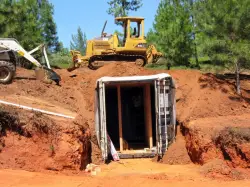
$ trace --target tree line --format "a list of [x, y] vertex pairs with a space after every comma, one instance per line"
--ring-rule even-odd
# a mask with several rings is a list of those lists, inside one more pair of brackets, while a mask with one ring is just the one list
[[53, 5], [46, 0], [0, 0], [0, 37], [5, 38], [14, 38], [18, 40], [25, 49], [31, 49], [37, 46], [43, 42], [47, 44], [51, 51], [56, 51], [59, 46], [59, 44], [56, 29], [56, 25], [53, 19]]
[[[69, 49], [64, 47], [62, 42], [59, 41], [58, 37], [56, 24], [53, 17], [54, 13], [54, 6], [47, 0], [0, 0], [0, 38], [14, 38], [28, 51], [34, 48], [43, 43], [46, 44], [50, 57], [50, 61], [54, 64], [64, 64], [68, 65], [72, 61], [69, 53]], [[80, 27], [79, 27], [76, 34], [72, 34], [71, 49], [79, 50], [84, 54], [86, 46], [86, 35], [82, 32]]]
[[153, 27], [148, 34], [148, 41], [156, 45], [158, 49], [164, 53], [170, 63], [174, 65], [184, 65], [199, 68], [202, 63], [209, 63], [215, 66], [219, 65], [225, 68], [234, 69], [236, 76], [237, 88], [237, 92], [240, 93], [239, 74], [241, 68], [249, 68], [250, 62], [250, 0], [244, 0], [240, 1], [234, 0], [225, 0], [221, 1], [215, 0], [162, 0], [159, 5], [154, 22]]

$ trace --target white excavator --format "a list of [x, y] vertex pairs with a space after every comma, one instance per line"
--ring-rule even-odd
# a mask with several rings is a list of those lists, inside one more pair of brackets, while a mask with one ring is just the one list
[[[18, 54], [23, 57], [31, 63], [36, 66], [36, 70], [35, 71], [37, 80], [38, 79], [43, 79], [55, 81], [58, 85], [61, 79], [59, 75], [51, 69], [51, 67], [47, 56], [46, 49], [44, 44], [42, 44], [30, 51], [29, 52], [24, 49], [19, 43], [16, 39], [10, 38], [0, 38], [0, 84], [7, 84], [11, 83], [14, 78], [16, 71], [16, 67], [18, 63], [18, 59], [17, 54]], [[46, 65], [44, 65], [37, 60], [31, 55], [38, 50], [41, 50], [43, 55], [45, 59]]]

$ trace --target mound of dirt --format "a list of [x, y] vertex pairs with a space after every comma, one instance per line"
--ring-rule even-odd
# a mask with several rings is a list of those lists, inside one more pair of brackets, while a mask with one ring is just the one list
[[91, 118], [93, 119], [94, 103], [94, 90], [96, 86], [96, 80], [104, 76], [122, 76], [145, 75], [149, 75], [166, 72], [170, 74], [175, 79], [177, 86], [176, 94], [177, 96], [177, 114], [179, 122], [207, 117], [212, 117], [243, 114], [242, 113], [250, 112], [249, 103], [235, 94], [235, 89], [233, 85], [225, 80], [218, 78], [212, 74], [202, 74], [201, 72], [194, 70], [151, 70], [138, 67], [131, 63], [112, 63], [98, 69], [98, 70], [90, 72], [84, 76], [80, 85], [82, 95], [84, 96], [86, 103], [86, 109], [92, 112]]
[[228, 166], [223, 160], [219, 159], [214, 159], [202, 166], [201, 167], [199, 172], [207, 177], [208, 177], [216, 179], [226, 179], [241, 180], [249, 178], [250, 177], [246, 174], [241, 172], [236, 169], [233, 169]]
[[132, 63], [111, 63], [94, 71], [84, 68], [78, 69], [70, 73], [65, 70], [55, 70], [62, 76], [61, 86], [57, 86], [53, 84], [46, 84], [34, 79], [33, 71], [30, 71], [19, 68], [17, 70], [17, 77], [11, 85], [1, 85], [0, 89], [1, 95], [0, 99], [6, 96], [21, 96], [38, 98], [42, 101], [47, 101], [51, 103], [65, 108], [84, 116], [85, 119], [93, 122], [94, 118], [94, 92], [96, 85], [96, 80], [104, 76], [122, 76], [145, 75], [149, 75], [166, 72], [173, 76], [177, 86], [176, 92], [177, 102], [177, 117], [180, 122], [207, 117], [212, 117], [232, 115], [237, 115], [250, 112], [249, 103], [241, 97], [237, 96], [233, 84], [224, 79], [223, 79], [212, 74], [202, 74], [201, 72], [194, 70], [151, 70], [136, 66]]
[[[178, 100], [177, 104], [178, 110], [178, 119], [181, 121], [194, 120], [194, 119], [211, 117], [228, 116], [237, 115], [245, 113], [249, 113], [250, 110], [249, 103], [235, 93], [235, 89], [233, 85], [224, 80], [219, 79], [215, 75], [211, 74], [201, 74], [196, 72], [191, 76], [186, 77], [186, 80], [181, 80], [186, 76], [181, 76], [181, 79], [176, 78], [179, 83], [178, 85], [177, 92]], [[175, 76], [174, 72], [173, 74], [174, 78]]]
[[[84, 68], [82, 68], [70, 73], [66, 70], [60, 69], [56, 70], [62, 77], [61, 85], [49, 84], [42, 83], [34, 79], [34, 72], [18, 68], [17, 71], [17, 76], [13, 83], [9, 85], [1, 85], [0, 90], [1, 94], [0, 99], [8, 97], [17, 97], [30, 99], [28, 103], [33, 104], [32, 98], [45, 103], [43, 108], [53, 112], [54, 106], [61, 106], [57, 108], [58, 112], [65, 113], [60, 109], [64, 108], [80, 115], [74, 122], [54, 119], [52, 120], [58, 128], [58, 140], [56, 145], [50, 146], [52, 141], [46, 134], [46, 126], [38, 126], [42, 129], [42, 133], [39, 133], [31, 131], [32, 137], [31, 138], [20, 135], [15, 132], [7, 131], [7, 136], [3, 138], [7, 144], [0, 155], [2, 159], [2, 167], [18, 167], [14, 164], [19, 161], [23, 167], [32, 168], [43, 168], [46, 164], [42, 161], [48, 161], [49, 168], [59, 170], [63, 168], [79, 168], [84, 166], [92, 148], [92, 160], [95, 164], [100, 162], [100, 151], [96, 141], [94, 123], [94, 93], [97, 79], [106, 76], [117, 76], [150, 75], [160, 73], [168, 73], [173, 76], [177, 86], [176, 92], [177, 102], [177, 118], [188, 131], [185, 135], [188, 153], [193, 161], [200, 163], [204, 163], [215, 156], [221, 156], [218, 158], [224, 158], [222, 153], [217, 153], [217, 148], [210, 135], [214, 133], [211, 123], [205, 123], [197, 128], [189, 127], [189, 122], [195, 121], [201, 119], [201, 121], [208, 121], [212, 118], [224, 118], [230, 115], [232, 119], [244, 113], [248, 115], [250, 111], [249, 102], [246, 98], [250, 98], [250, 87], [245, 80], [242, 86], [245, 94], [241, 97], [235, 94], [235, 89], [232, 81], [228, 81], [225, 77], [221, 77], [211, 74], [204, 74], [195, 70], [151, 70], [136, 66], [132, 63], [111, 63], [95, 71]], [[171, 164], [184, 164], [189, 162], [185, 154], [184, 140], [177, 138], [176, 143], [172, 145], [163, 160], [163, 162]], [[29, 117], [23, 120], [23, 124], [29, 124], [29, 120], [33, 117], [35, 121], [31, 122], [32, 127], [44, 123], [38, 120], [42, 117], [34, 117], [33, 113], [27, 115]], [[49, 152], [55, 149], [56, 155], [48, 158]], [[24, 111], [18, 110], [19, 118], [26, 115]], [[245, 143], [241, 150], [247, 150], [248, 148]], [[222, 123], [223, 119], [212, 123]], [[11, 158], [10, 155], [17, 155]], [[27, 158], [34, 158], [29, 161]], [[225, 127], [225, 123], [220, 126]], [[12, 143], [14, 138], [15, 144]]]
[[186, 148], [185, 140], [180, 131], [178, 127], [177, 137], [176, 135], [176, 141], [172, 143], [166, 152], [161, 161], [161, 163], [173, 165], [183, 165], [192, 163], [189, 156], [187, 151]]
[[[54, 84], [47, 84], [35, 79], [34, 76], [34, 72], [30, 70], [30, 71], [24, 69], [18, 68], [17, 71], [17, 76], [11, 84], [7, 85], [1, 85], [0, 88], [1, 95], [0, 98], [4, 100], [5, 96], [12, 97], [22, 96], [27, 97], [38, 98], [42, 101], [47, 101], [58, 106], [65, 107], [63, 108], [69, 109], [74, 112], [76, 112], [78, 108], [77, 107], [77, 99], [74, 93], [74, 84], [72, 85], [66, 85], [62, 82], [62, 86], [58, 86], [53, 83]], [[49, 106], [46, 107], [49, 108]]]

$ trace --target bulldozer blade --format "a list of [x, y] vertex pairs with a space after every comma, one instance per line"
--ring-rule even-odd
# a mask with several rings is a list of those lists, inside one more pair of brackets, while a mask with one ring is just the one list
[[55, 71], [52, 71], [54, 70], [47, 68], [49, 67], [43, 67], [35, 70], [36, 74], [36, 79], [41, 80], [51, 80], [55, 82], [56, 82], [56, 83], [58, 86], [61, 80], [60, 74], [59, 76]]

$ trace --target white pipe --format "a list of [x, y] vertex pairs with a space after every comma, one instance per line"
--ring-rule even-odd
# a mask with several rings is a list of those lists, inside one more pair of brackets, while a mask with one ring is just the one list
[[13, 106], [27, 110], [35, 111], [40, 112], [42, 113], [56, 116], [61, 117], [72, 119], [76, 118], [74, 117], [58, 113], [48, 111], [39, 109], [26, 106], [13, 103], [8, 102], [1, 100], [0, 99], [0, 104], [8, 105]]

